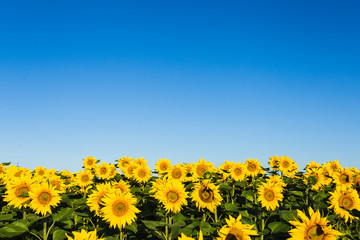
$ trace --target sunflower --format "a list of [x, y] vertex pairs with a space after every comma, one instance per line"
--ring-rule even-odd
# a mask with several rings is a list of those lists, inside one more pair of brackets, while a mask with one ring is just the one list
[[156, 170], [159, 174], [163, 174], [168, 172], [170, 170], [171, 166], [171, 161], [165, 158], [164, 159], [160, 159], [156, 162], [155, 166]]
[[263, 208], [264, 206], [269, 212], [270, 208], [271, 210], [275, 210], [279, 206], [279, 202], [283, 200], [282, 189], [280, 186], [272, 184], [268, 182], [258, 187], [258, 192], [259, 196], [257, 200], [262, 203], [261, 204]]
[[31, 199], [31, 201], [29, 205], [36, 213], [37, 214], [41, 213], [45, 217], [46, 213], [50, 213], [51, 215], [51, 207], [56, 206], [57, 206], [61, 199], [59, 195], [59, 193], [54, 187], [49, 184], [39, 184], [30, 190], [29, 195]]
[[74, 236], [74, 238], [71, 237], [66, 234], [67, 238], [67, 240], [105, 240], [102, 238], [97, 238], [96, 228], [94, 231], [87, 232], [83, 229], [82, 228], [80, 232], [73, 231], [72, 233]]
[[235, 163], [230, 167], [229, 172], [229, 174], [232, 179], [236, 181], [241, 181], [245, 179], [246, 177], [246, 168], [245, 164], [241, 163]]
[[286, 183], [282, 180], [281, 176], [277, 175], [272, 175], [265, 181], [271, 184], [276, 186], [280, 186], [283, 190], [283, 187], [287, 186], [286, 185]]
[[[181, 233], [181, 236], [178, 237], [178, 240], [195, 240], [195, 239], [191, 237], [187, 237], [184, 233]], [[198, 240], [203, 240], [203, 234], [200, 228], [199, 233]]]
[[130, 162], [125, 168], [123, 172], [126, 178], [131, 179], [135, 178], [134, 177], [134, 173], [133, 172], [138, 165], [134, 162]]
[[95, 157], [89, 156], [84, 159], [83, 160], [83, 164], [85, 169], [89, 169], [90, 170], [94, 168], [95, 168], [97, 161], [97, 159]]
[[186, 172], [183, 166], [182, 166], [180, 162], [179, 164], [172, 166], [169, 171], [167, 175], [167, 176], [169, 179], [178, 180], [182, 182], [183, 182], [186, 176]]
[[269, 158], [269, 162], [268, 162], [272, 170], [278, 170], [279, 164], [279, 158], [280, 160], [279, 156], [273, 156]]
[[337, 186], [340, 186], [351, 187], [353, 182], [353, 172], [350, 171], [348, 167], [344, 168], [346, 169], [338, 169], [338, 172], [335, 172], [333, 176], [333, 179]]
[[289, 158], [291, 157], [285, 156], [281, 156], [279, 160], [279, 169], [284, 176], [286, 176], [290, 177], [295, 175], [298, 171], [298, 166], [295, 161], [292, 161], [294, 160]]
[[316, 179], [316, 183], [314, 185], [313, 184], [311, 189], [317, 191], [326, 183], [325, 180], [324, 176], [320, 168], [308, 168], [305, 174], [304, 175], [305, 179], [304, 180], [306, 184], [308, 184], [308, 180], [306, 180], [310, 177], [314, 177]]
[[192, 176], [194, 181], [198, 180], [198, 178], [202, 178], [204, 173], [207, 172], [212, 172], [214, 169], [214, 164], [210, 162], [206, 161], [203, 159], [198, 159], [200, 160], [196, 163], [194, 163], [192, 171]]
[[316, 169], [320, 167], [320, 163], [314, 162], [315, 161], [310, 161], [306, 166], [305, 170], [306, 169], [307, 170], [312, 169]]
[[92, 190], [94, 191], [88, 196], [87, 200], [87, 204], [89, 207], [90, 211], [96, 212], [95, 213], [95, 215], [100, 216], [101, 200], [105, 195], [114, 191], [110, 183], [103, 183], [96, 185], [96, 190]]
[[232, 160], [231, 162], [227, 160], [224, 162], [226, 163], [222, 163], [219, 168], [220, 169], [219, 173], [222, 174], [225, 179], [229, 177], [230, 173], [229, 175], [230, 168], [234, 165], [234, 163]]
[[115, 181], [111, 182], [112, 187], [116, 190], [117, 189], [118, 189], [122, 192], [124, 193], [126, 192], [130, 192], [130, 185], [126, 182], [122, 180], [118, 180], [120, 181]]
[[39, 166], [34, 169], [35, 177], [38, 178], [42, 178], [47, 176], [47, 169], [45, 167]]
[[100, 179], [105, 179], [107, 180], [111, 178], [111, 172], [112, 168], [111, 168], [110, 164], [103, 162], [99, 165], [96, 165], [95, 170], [95, 171], [97, 175]]
[[329, 208], [333, 208], [335, 213], [340, 215], [340, 217], [345, 219], [345, 222], [348, 222], [350, 220], [351, 223], [353, 219], [357, 219], [359, 218], [352, 215], [348, 212], [354, 209], [360, 211], [360, 201], [359, 196], [356, 190], [354, 189], [348, 189], [345, 187], [337, 187], [333, 193], [329, 193], [331, 194], [330, 200], [330, 204]]
[[27, 207], [30, 200], [30, 198], [28, 195], [29, 192], [32, 188], [34, 180], [29, 177], [21, 177], [19, 178], [15, 178], [11, 181], [6, 183], [6, 191], [3, 200], [9, 204], [10, 205], [12, 205], [17, 208]]
[[293, 221], [289, 221], [295, 228], [289, 231], [291, 238], [287, 238], [290, 240], [295, 240], [302, 239], [309, 240], [313, 239], [318, 240], [336, 240], [337, 236], [341, 236], [341, 233], [333, 229], [332, 229], [331, 225], [327, 226], [329, 222], [326, 218], [322, 218], [318, 209], [315, 213], [311, 207], [309, 207], [309, 214], [310, 218], [306, 216], [304, 212], [297, 210], [298, 215], [300, 218], [300, 220]]
[[76, 179], [75, 180], [77, 185], [83, 188], [84, 187], [88, 186], [88, 185], [92, 184], [94, 176], [93, 175], [90, 170], [85, 170], [83, 171], [78, 171], [80, 172], [76, 175]]
[[169, 212], [177, 213], [181, 211], [183, 205], [186, 205], [187, 203], [186, 199], [187, 195], [184, 185], [179, 181], [175, 180], [165, 182], [165, 186], [164, 186], [158, 190], [160, 190], [157, 196], [157, 197], [164, 206], [166, 211]]
[[136, 202], [138, 201], [134, 198], [130, 192], [124, 193], [120, 191], [116, 191], [116, 192], [105, 195], [102, 200], [104, 206], [101, 210], [101, 213], [104, 220], [110, 223], [110, 227], [117, 227], [120, 229], [124, 228], [127, 223], [129, 225], [137, 219], [135, 214], [141, 211], [135, 207]]
[[255, 225], [243, 224], [241, 221], [241, 215], [239, 215], [236, 219], [229, 215], [229, 219], [225, 219], [227, 224], [221, 228], [218, 232], [219, 236], [216, 240], [228, 240], [232, 239], [237, 240], [251, 240], [251, 235], [255, 236], [258, 235], [256, 230], [252, 230], [254, 226]]
[[339, 160], [336, 160], [332, 161], [328, 161], [329, 167], [331, 168], [332, 172], [336, 172], [342, 168], [339, 162], [337, 161]]
[[55, 187], [55, 189], [59, 191], [60, 192], [64, 192], [65, 190], [64, 181], [60, 176], [56, 175], [53, 175], [49, 177], [48, 180], [51, 185]]
[[149, 181], [151, 177], [151, 171], [147, 164], [143, 164], [145, 165], [138, 165], [133, 171], [133, 176], [136, 181], [140, 183], [145, 183]]
[[208, 209], [212, 212], [214, 212], [217, 206], [221, 204], [222, 198], [218, 190], [219, 186], [216, 186], [206, 179], [205, 181], [198, 183], [194, 184], [194, 189], [191, 195], [192, 200], [196, 203], [196, 205], [199, 209], [206, 208]]
[[127, 165], [131, 162], [132, 162], [132, 161], [131, 157], [125, 156], [116, 161], [118, 162], [117, 166], [123, 173], [125, 170]]
[[134, 162], [139, 165], [146, 165], [147, 164], [147, 160], [144, 159], [144, 157], [139, 157], [138, 159], [134, 159]]
[[259, 174], [261, 173], [262, 174], [265, 172], [262, 170], [260, 162], [256, 159], [251, 158], [246, 160], [246, 175], [250, 176], [255, 177]]

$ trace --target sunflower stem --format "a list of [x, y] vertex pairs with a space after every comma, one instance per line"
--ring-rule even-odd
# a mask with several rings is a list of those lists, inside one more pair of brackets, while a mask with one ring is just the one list
[[26, 219], [27, 213], [26, 215], [26, 210], [24, 208], [23, 213], [23, 219]]
[[216, 224], [218, 221], [217, 211], [217, 207], [215, 207], [214, 215], [215, 221]]
[[124, 235], [123, 231], [119, 228], [120, 234], [119, 233], [119, 238], [120, 240], [124, 240]]
[[46, 232], [47, 228], [47, 226], [46, 219], [43, 224], [43, 239], [46, 240], [47, 240], [47, 230]]
[[165, 228], [165, 234], [167, 240], [168, 238], [168, 217], [166, 213], [165, 219], [166, 223]]
[[[261, 215], [261, 230], [262, 232], [265, 228], [265, 224], [264, 213], [262, 210]], [[261, 240], [265, 239], [264, 238], [264, 237], [263, 233], [260, 237]]]
[[206, 222], [206, 213], [204, 211], [203, 216], [203, 221]]

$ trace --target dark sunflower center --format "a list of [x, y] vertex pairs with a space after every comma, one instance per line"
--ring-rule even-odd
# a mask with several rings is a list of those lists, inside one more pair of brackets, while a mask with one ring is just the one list
[[249, 164], [247, 167], [248, 170], [252, 172], [254, 172], [256, 170], [256, 166], [253, 164]]
[[167, 194], [168, 201], [173, 203], [178, 202], [176, 201], [180, 198], [179, 197], [177, 193], [173, 191], [169, 191]]
[[325, 234], [321, 226], [317, 224], [317, 225], [312, 226], [308, 231], [307, 234], [308, 239], [315, 240], [321, 240], [325, 238]]
[[271, 189], [267, 189], [264, 194], [264, 198], [268, 201], [270, 201], [274, 200], [275, 196], [274, 191]]
[[100, 170], [101, 174], [106, 174], [107, 172], [107, 171], [106, 167], [101, 167]]
[[348, 196], [345, 195], [341, 200], [340, 198], [341, 204], [341, 206], [346, 208], [348, 209], [352, 209], [354, 204], [352, 198]]
[[350, 179], [348, 175], [346, 174], [341, 174], [339, 180], [340, 178], [340, 181], [342, 184], [347, 183], [351, 182], [350, 181]]
[[240, 170], [242, 169], [236, 168], [234, 172], [236, 176], [237, 176], [241, 175], [242, 171]]
[[45, 205], [49, 203], [51, 200], [51, 195], [47, 192], [43, 192], [39, 194], [38, 199], [40, 203]]
[[27, 186], [20, 186], [22, 187], [18, 188], [16, 192], [16, 196], [20, 196], [28, 193], [29, 189]]
[[207, 171], [207, 167], [208, 166], [201, 164], [197, 166], [196, 171], [199, 176], [202, 177], [203, 173]]
[[289, 162], [288, 161], [284, 161], [282, 164], [282, 165], [284, 168], [288, 168], [289, 166]]
[[243, 235], [240, 230], [236, 228], [232, 228], [226, 236], [225, 240], [243, 240]]
[[131, 176], [133, 174], [133, 170], [137, 167], [134, 166], [132, 166], [128, 168], [128, 172]]
[[43, 174], [44, 176], [44, 171], [42, 170], [41, 169], [38, 173], [38, 175], [42, 176]]
[[88, 175], [83, 175], [81, 178], [82, 182], [88, 182], [90, 179]]
[[92, 160], [88, 160], [87, 163], [87, 165], [91, 166], [93, 163], [93, 161]]
[[120, 217], [124, 215], [128, 212], [128, 205], [125, 203], [121, 201], [117, 201], [115, 202], [114, 202], [112, 206], [112, 210], [115, 216]]
[[163, 163], [160, 165], [160, 169], [164, 171], [167, 170], [167, 163]]
[[144, 170], [140, 170], [138, 174], [140, 176], [138, 177], [144, 178], [146, 176], [146, 172]]
[[214, 198], [214, 194], [213, 190], [207, 187], [202, 186], [199, 191], [199, 195], [200, 199], [204, 202], [209, 203], [213, 202]]
[[178, 179], [181, 178], [182, 174], [182, 171], [179, 169], [174, 169], [172, 172], [172, 176], [174, 179]]

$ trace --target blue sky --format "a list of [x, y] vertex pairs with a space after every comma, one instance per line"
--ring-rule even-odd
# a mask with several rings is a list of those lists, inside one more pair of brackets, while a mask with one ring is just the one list
[[83, 158], [90, 155], [110, 163], [123, 156], [145, 157], [153, 169], [158, 158], [169, 158], [173, 163], [197, 161], [200, 157], [219, 165], [226, 160], [243, 161], [249, 158], [256, 158], [266, 166], [269, 157], [275, 155], [289, 155], [303, 168], [308, 161], [324, 162], [337, 159], [345, 166], [359, 168], [360, 123], [360, 3], [356, 1], [339, 2], [335, 1], [243, 1], [106, 1], [2, 1], [0, 7], [0, 162], [10, 162], [33, 169], [39, 165], [57, 169], [80, 170]]

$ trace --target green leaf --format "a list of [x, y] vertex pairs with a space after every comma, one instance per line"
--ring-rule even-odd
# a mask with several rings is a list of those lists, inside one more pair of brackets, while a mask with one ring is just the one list
[[231, 190], [233, 190], [233, 187], [228, 185], [228, 183], [220, 183], [219, 186], [220, 189]]
[[200, 228], [202, 231], [204, 235], [206, 235], [210, 234], [211, 229], [211, 225], [207, 222], [201, 222], [200, 224]]
[[262, 235], [266, 235], [270, 233], [270, 230], [269, 229], [265, 229], [257, 234]]
[[254, 201], [254, 193], [251, 191], [243, 191], [241, 195], [241, 196], [246, 198], [248, 200], [252, 202]]
[[300, 191], [290, 191], [290, 193], [296, 196], [298, 196], [303, 197], [304, 195], [304, 193]]
[[137, 229], [137, 224], [138, 223], [134, 222], [130, 225], [126, 225], [125, 228], [135, 233], [136, 234], [138, 230]]
[[288, 221], [292, 221], [296, 220], [297, 212], [296, 210], [282, 210], [284, 211], [280, 211], [280, 218], [288, 222]]
[[28, 227], [30, 223], [26, 219], [22, 219], [16, 221], [1, 228], [0, 229], [0, 238], [9, 238], [20, 235], [28, 231]]
[[226, 203], [224, 204], [225, 210], [229, 211], [236, 212], [238, 211], [238, 207], [234, 204], [230, 203]]
[[291, 227], [289, 225], [282, 222], [273, 222], [269, 224], [268, 225], [268, 226], [274, 234], [277, 233], [284, 233], [289, 231]]
[[186, 226], [186, 223], [184, 221], [180, 220], [180, 221], [175, 222], [173, 225], [177, 226], [182, 227]]
[[314, 201], [321, 201], [328, 197], [329, 196], [331, 195], [323, 191], [319, 191], [313, 198]]
[[56, 230], [55, 230], [52, 235], [53, 239], [54, 240], [62, 240], [67, 238], [65, 234], [66, 232], [64, 230], [60, 229]]
[[152, 230], [156, 230], [156, 226], [157, 227], [161, 226], [161, 223], [158, 221], [142, 220], [142, 221], [145, 225], [146, 227]]
[[74, 212], [74, 209], [72, 208], [66, 208], [62, 209], [58, 212], [52, 215], [53, 221], [57, 222], [61, 221], [65, 219], [69, 216]]
[[3, 214], [5, 215], [0, 215], [0, 221], [5, 221], [13, 219], [13, 215], [11, 214]]
[[172, 218], [174, 222], [178, 221], [185, 220], [188, 218], [186, 217], [182, 214], [180, 213], [176, 213], [178, 214], [175, 214]]

